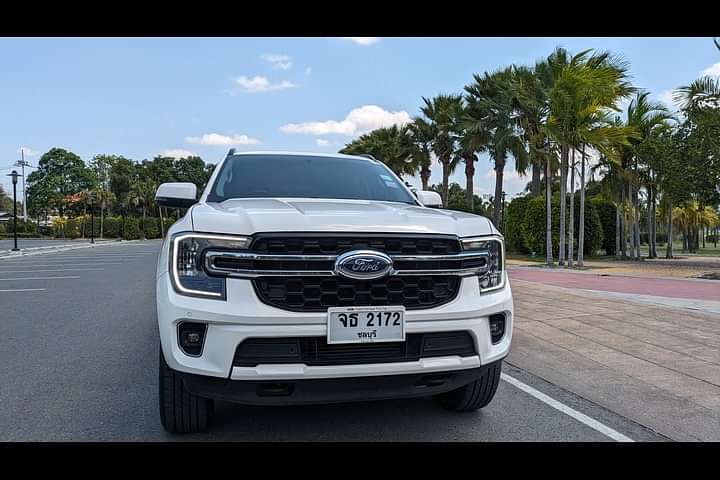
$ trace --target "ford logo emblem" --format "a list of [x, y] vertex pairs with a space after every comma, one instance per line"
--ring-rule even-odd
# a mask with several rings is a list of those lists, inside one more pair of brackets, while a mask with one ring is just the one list
[[334, 268], [334, 273], [348, 278], [364, 280], [376, 279], [388, 275], [392, 269], [392, 259], [388, 256], [380, 252], [369, 250], [355, 250], [343, 254], [337, 257]]

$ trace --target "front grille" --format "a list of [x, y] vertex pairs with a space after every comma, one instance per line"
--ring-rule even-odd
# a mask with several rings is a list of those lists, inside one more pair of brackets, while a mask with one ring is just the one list
[[302, 255], [338, 255], [347, 251], [358, 249], [370, 249], [379, 251], [389, 255], [447, 255], [460, 253], [461, 245], [457, 237], [444, 235], [410, 236], [403, 234], [337, 234], [329, 236], [325, 234], [301, 234], [293, 236], [270, 234], [263, 234], [255, 236], [250, 250], [256, 253]]
[[328, 307], [349, 306], [377, 306], [402, 305], [408, 310], [432, 308], [452, 301], [457, 296], [462, 278], [455, 276], [415, 276], [409, 275], [388, 277], [372, 280], [357, 280], [340, 277], [261, 277], [253, 280], [253, 285], [258, 296], [266, 304], [286, 310], [308, 312], [326, 311]]
[[415, 361], [424, 358], [455, 355], [463, 357], [472, 356], [477, 354], [473, 339], [468, 332], [443, 332], [439, 333], [407, 334], [405, 342], [362, 343], [354, 344], [328, 344], [325, 337], [257, 338], [248, 339], [241, 343], [236, 350], [233, 365], [239, 367], [252, 367], [262, 364], [302, 363], [309, 366], [387, 363]]

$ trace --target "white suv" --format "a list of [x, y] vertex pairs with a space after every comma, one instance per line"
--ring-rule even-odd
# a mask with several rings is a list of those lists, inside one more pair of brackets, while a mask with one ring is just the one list
[[163, 426], [170, 432], [197, 432], [207, 427], [212, 417], [214, 399], [250, 404], [282, 405], [432, 396], [441, 406], [454, 411], [472, 411], [489, 404], [499, 383], [502, 360], [510, 350], [514, 306], [505, 270], [503, 238], [488, 219], [467, 213], [438, 209], [440, 197], [434, 192], [413, 192], [381, 162], [362, 156], [252, 152], [235, 154], [232, 150], [216, 169], [198, 201], [193, 183], [161, 184], [155, 197], [160, 206], [189, 209], [168, 231], [157, 265], [157, 309], [160, 338], [159, 407]]

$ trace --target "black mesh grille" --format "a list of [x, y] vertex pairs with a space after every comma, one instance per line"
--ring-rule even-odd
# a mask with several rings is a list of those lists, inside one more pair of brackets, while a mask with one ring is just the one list
[[329, 236], [324, 234], [313, 235], [305, 234], [294, 236], [284, 236], [269, 234], [263, 234], [255, 237], [251, 246], [251, 250], [257, 253], [305, 255], [320, 254], [330, 255], [339, 254], [356, 249], [373, 249], [391, 255], [425, 255], [456, 254], [461, 251], [460, 241], [455, 237], [440, 235], [415, 236], [384, 234], [373, 235], [367, 234], [354, 235], [350, 234]]
[[477, 354], [473, 340], [468, 332], [440, 332], [442, 333], [408, 334], [404, 342], [344, 344], [328, 344], [325, 337], [257, 338], [248, 339], [241, 343], [236, 350], [233, 365], [240, 367], [253, 367], [259, 364], [302, 363], [309, 365], [339, 365], [417, 361], [421, 358], [455, 355], [466, 357]]
[[345, 306], [374, 306], [403, 305], [409, 310], [431, 308], [444, 304], [454, 299], [459, 290], [461, 278], [454, 276], [432, 276], [396, 276], [367, 281], [348, 279], [341, 277], [261, 277], [253, 280], [253, 284], [260, 299], [266, 304], [287, 310], [307, 312], [326, 311], [328, 307]]

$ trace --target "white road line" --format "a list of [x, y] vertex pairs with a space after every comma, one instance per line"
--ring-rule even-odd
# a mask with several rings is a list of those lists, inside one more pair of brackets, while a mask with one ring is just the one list
[[0, 290], [0, 293], [19, 292], [38, 291], [43, 291], [47, 289], [43, 288], [38, 288], [36, 289], [8, 289]]
[[77, 263], [70, 262], [46, 263], [30, 263], [22, 262], [15, 264], [10, 264], [0, 263], [0, 268], [5, 267], [15, 268], [26, 267], [57, 267], [65, 265], [76, 266], [93, 266], [116, 265], [120, 265], [124, 262], [97, 262], [89, 263], [85, 262]]
[[32, 280], [39, 280], [62, 279], [77, 279], [81, 276], [57, 276], [55, 277], [33, 277], [11, 278], [0, 278], [0, 281], [11, 281]]
[[580, 422], [610, 438], [619, 442], [633, 442], [635, 441], [617, 431], [586, 415], [554, 399], [509, 375], [502, 373], [501, 379], [552, 407], [562, 412]]
[[26, 273], [47, 272], [52, 272], [75, 271], [101, 271], [105, 269], [101, 268], [70, 268], [68, 269], [48, 269], [26, 270], [0, 270], [0, 274], [7, 273]]

